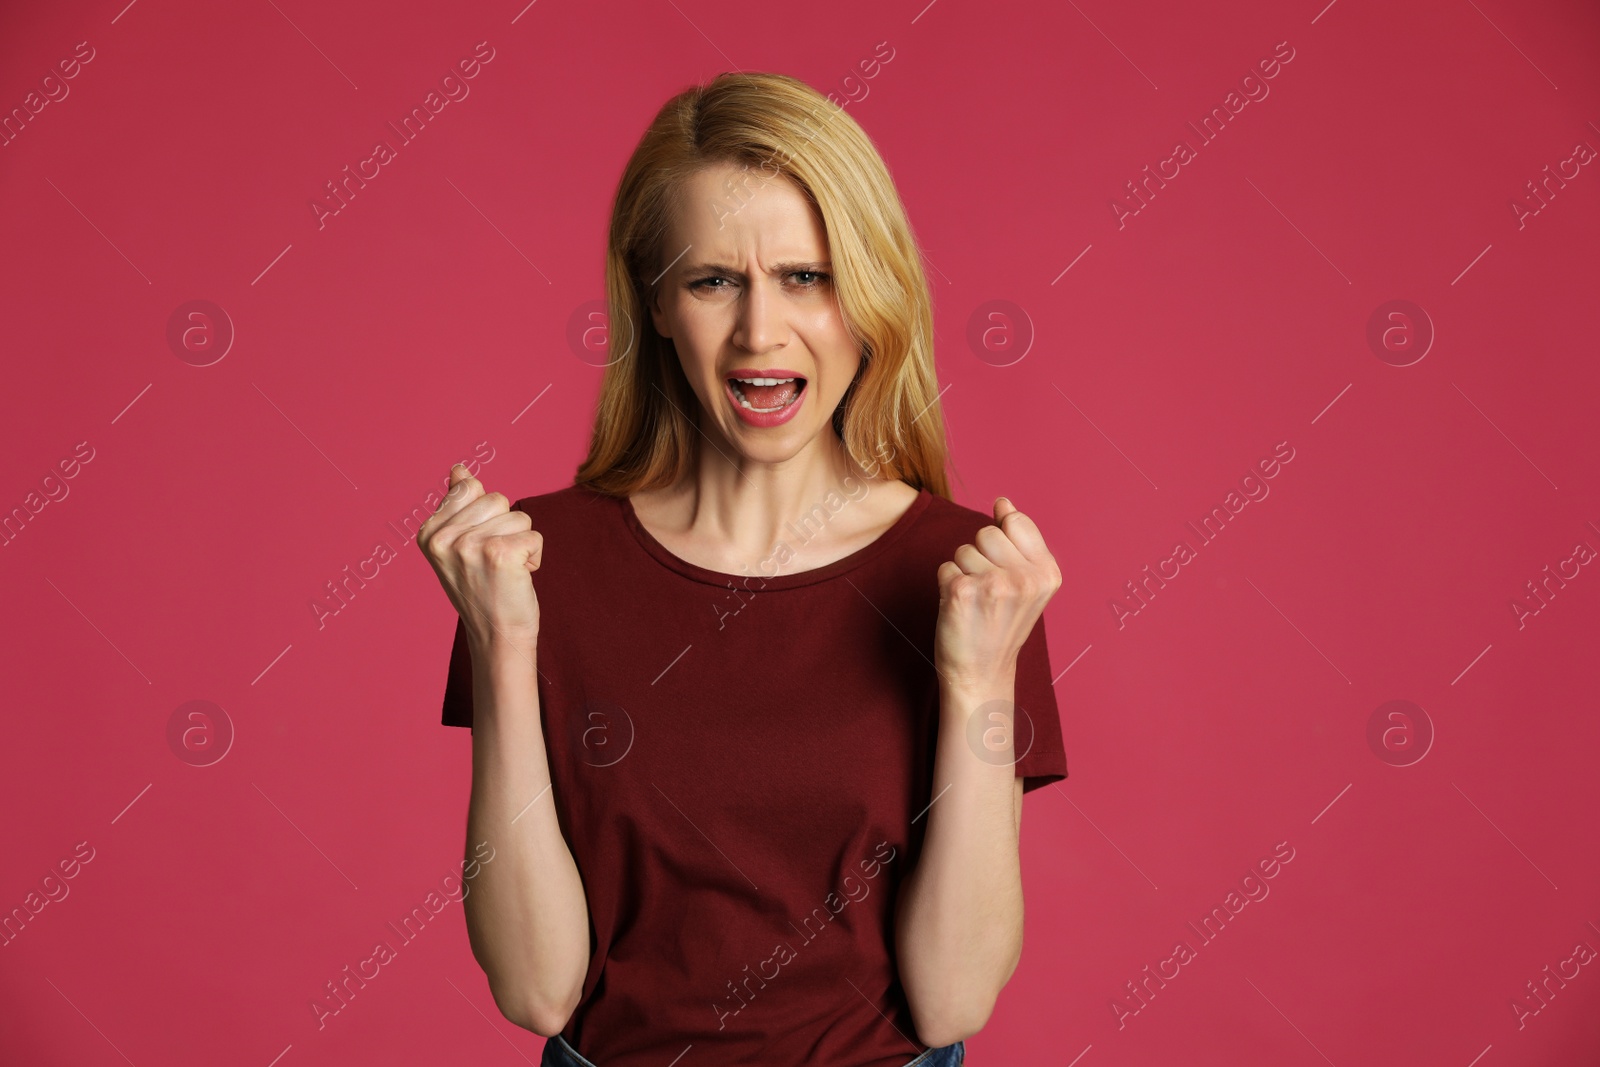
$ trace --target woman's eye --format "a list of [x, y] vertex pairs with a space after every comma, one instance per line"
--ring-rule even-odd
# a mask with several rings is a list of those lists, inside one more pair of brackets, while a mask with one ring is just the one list
[[[829, 280], [829, 274], [819, 271], [795, 271], [790, 273], [791, 278], [799, 279], [798, 287], [809, 289], [819, 288]], [[726, 278], [719, 276], [712, 276], [690, 282], [688, 286], [691, 290], [713, 290], [727, 288], [727, 285], [713, 283], [729, 282]]]

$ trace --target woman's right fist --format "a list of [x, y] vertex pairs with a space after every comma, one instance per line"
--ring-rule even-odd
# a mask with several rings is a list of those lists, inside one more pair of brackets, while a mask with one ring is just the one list
[[417, 544], [438, 575], [446, 593], [462, 619], [472, 647], [479, 650], [506, 643], [531, 658], [536, 645], [539, 617], [538, 605], [530, 575], [541, 564], [543, 536], [532, 529], [532, 520], [525, 512], [512, 510], [508, 498], [499, 492], [489, 492], [459, 463], [450, 469], [448, 491], [438, 510], [418, 529]]

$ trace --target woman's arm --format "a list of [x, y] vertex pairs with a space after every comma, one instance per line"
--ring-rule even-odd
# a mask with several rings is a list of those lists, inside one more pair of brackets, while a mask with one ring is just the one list
[[483, 864], [463, 903], [470, 942], [500, 1010], [513, 1023], [547, 1037], [560, 1033], [578, 1002], [589, 963], [590, 929], [584, 887], [555, 815], [547, 756], [542, 733], [533, 650], [490, 637], [487, 647], [473, 647], [472, 783], [467, 826], [467, 843], [488, 841], [494, 849], [492, 863]]
[[937, 1048], [971, 1036], [987, 1022], [998, 995], [1020, 961], [1024, 917], [1019, 854], [1021, 783], [1016, 776], [1013, 737], [1017, 670], [1020, 653], [1047, 603], [1061, 584], [1061, 574], [1035, 523], [1002, 496], [994, 504], [995, 524], [980, 528], [937, 572], [940, 590], [934, 663], [939, 679], [939, 716], [932, 795], [921, 856], [900, 888], [896, 912], [897, 961], [919, 1038]]
[[462, 463], [451, 466], [447, 494], [418, 531], [417, 542], [461, 618], [472, 663], [472, 782], [467, 831], [469, 849], [491, 844], [491, 859], [506, 858], [479, 870], [463, 902], [470, 943], [502, 1014], [517, 1024], [547, 1037], [560, 1032], [577, 1004], [588, 966], [589, 925], [583, 885], [556, 819], [536, 685], [539, 608], [531, 575], [542, 563], [543, 541], [526, 510], [512, 508], [505, 494], [487, 492]]
[[897, 961], [919, 1039], [934, 1048], [972, 1037], [987, 1022], [999, 994], [1020, 961], [1023, 927], [1023, 902], [1019, 855], [1019, 835], [1022, 782], [1011, 763], [1011, 725], [987, 727], [987, 737], [1004, 743], [987, 747], [981, 759], [968, 746], [968, 720], [991, 700], [1010, 706], [1014, 695], [1014, 667], [988, 684], [941, 682], [933, 795], [921, 855], [899, 890], [896, 907]]

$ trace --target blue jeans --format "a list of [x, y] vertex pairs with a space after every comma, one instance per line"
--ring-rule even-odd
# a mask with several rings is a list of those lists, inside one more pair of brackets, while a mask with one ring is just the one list
[[[558, 1035], [547, 1040], [539, 1067], [597, 1067], [574, 1049]], [[964, 1042], [958, 1042], [952, 1045], [927, 1050], [907, 1063], [904, 1067], [961, 1067], [964, 1063]]]

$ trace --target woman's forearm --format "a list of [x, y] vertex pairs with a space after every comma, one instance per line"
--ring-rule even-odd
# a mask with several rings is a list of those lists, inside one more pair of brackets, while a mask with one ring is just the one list
[[500, 1009], [510, 1021], [548, 1037], [560, 1031], [578, 1002], [589, 961], [589, 920], [582, 882], [554, 811], [532, 651], [492, 641], [485, 647], [473, 647], [472, 782], [467, 831], [468, 848], [486, 840], [494, 849], [492, 863], [483, 864], [463, 902], [470, 943]]
[[969, 1038], [986, 1023], [998, 995], [1019, 962], [1022, 939], [1023, 911], [1010, 725], [985, 718], [979, 733], [986, 758], [980, 758], [969, 744], [968, 719], [994, 700], [1009, 708], [1014, 694], [1014, 670], [985, 686], [961, 689], [942, 683], [932, 794], [921, 855], [900, 889], [896, 907], [897, 963], [920, 1039], [935, 1048]]

